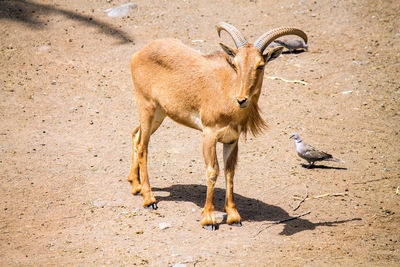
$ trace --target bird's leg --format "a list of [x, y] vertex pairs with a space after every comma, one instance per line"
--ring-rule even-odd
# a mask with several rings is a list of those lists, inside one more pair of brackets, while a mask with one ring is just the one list
[[307, 169], [310, 169], [314, 164], [314, 162], [309, 162], [309, 166], [308, 164]]

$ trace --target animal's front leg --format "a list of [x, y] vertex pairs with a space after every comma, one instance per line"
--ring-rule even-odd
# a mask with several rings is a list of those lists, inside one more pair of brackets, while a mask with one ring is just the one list
[[238, 212], [235, 205], [233, 193], [233, 179], [236, 165], [237, 161], [238, 151], [238, 142], [237, 139], [234, 143], [230, 144], [224, 144], [223, 149], [224, 163], [224, 167], [226, 186], [225, 210], [227, 213], [227, 223], [241, 226], [241, 217]]
[[207, 189], [206, 202], [202, 212], [203, 216], [203, 220], [201, 221], [201, 225], [205, 228], [211, 230], [216, 230], [216, 216], [215, 218], [213, 199], [214, 188], [218, 175], [219, 170], [218, 163], [216, 155], [216, 139], [211, 135], [203, 134], [203, 154], [206, 166], [207, 172]]

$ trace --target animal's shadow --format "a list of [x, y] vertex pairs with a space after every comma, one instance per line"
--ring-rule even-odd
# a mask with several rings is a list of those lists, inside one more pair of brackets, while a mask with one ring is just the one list
[[343, 170], [347, 170], [347, 168], [343, 167], [334, 167], [323, 165], [313, 165], [309, 166], [308, 164], [302, 164], [300, 165], [304, 168], [311, 169], [330, 169]]
[[[234, 194], [236, 206], [244, 222], [249, 221], [279, 221], [294, 218], [289, 215], [287, 211], [277, 206], [267, 204], [259, 200], [243, 196], [239, 194]], [[180, 184], [164, 188], [152, 188], [153, 191], [162, 191], [171, 193], [167, 196], [158, 196], [157, 199], [159, 202], [166, 201], [180, 201], [191, 202], [202, 208], [205, 202], [207, 188], [203, 185], [189, 184]], [[313, 223], [308, 220], [301, 218], [296, 219], [283, 222], [284, 228], [280, 234], [289, 236], [302, 231], [309, 230], [313, 230], [319, 226], [335, 226], [338, 224], [356, 220], [361, 220], [360, 218], [356, 218], [345, 220]], [[215, 188], [214, 193], [214, 204], [216, 210], [223, 211], [225, 196], [225, 189]]]

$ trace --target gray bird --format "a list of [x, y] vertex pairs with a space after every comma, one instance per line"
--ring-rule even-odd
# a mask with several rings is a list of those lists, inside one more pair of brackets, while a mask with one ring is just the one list
[[304, 41], [299, 39], [293, 38], [292, 39], [280, 40], [276, 40], [273, 42], [288, 49], [290, 53], [298, 49], [306, 49], [304, 50], [308, 51], [308, 44], [304, 43]]
[[308, 161], [309, 165], [306, 167], [309, 168], [314, 165], [315, 161], [329, 161], [342, 162], [343, 164], [343, 161], [339, 159], [333, 158], [332, 155], [322, 151], [320, 151], [311, 146], [307, 144], [303, 143], [300, 137], [297, 133], [295, 133], [289, 138], [295, 140], [296, 148], [296, 150], [299, 156], [304, 159]]

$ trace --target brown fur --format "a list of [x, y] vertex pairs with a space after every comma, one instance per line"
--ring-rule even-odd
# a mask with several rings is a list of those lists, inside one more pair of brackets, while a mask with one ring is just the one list
[[256, 48], [249, 44], [237, 49], [221, 45], [224, 51], [230, 55], [220, 52], [204, 55], [184, 45], [179, 40], [166, 39], [152, 42], [141, 50], [133, 55], [131, 59], [131, 69], [135, 92], [136, 103], [138, 107], [140, 124], [132, 134], [133, 144], [131, 169], [128, 180], [132, 182], [132, 193], [142, 193], [144, 200], [144, 206], [156, 208], [156, 200], [151, 190], [147, 172], [147, 153], [150, 136], [159, 126], [166, 116], [183, 125], [199, 130], [203, 132], [203, 154], [207, 171], [207, 199], [202, 213], [204, 217], [201, 224], [207, 227], [215, 227], [216, 223], [213, 201], [213, 190], [219, 171], [218, 163], [216, 155], [216, 142], [224, 143], [224, 164], [226, 184], [226, 198], [225, 209], [228, 214], [227, 223], [232, 224], [241, 222], [241, 218], [235, 207], [233, 196], [233, 178], [238, 156], [238, 140], [241, 133], [245, 134], [249, 132], [256, 135], [262, 132], [266, 125], [260, 114], [259, 108], [257, 103], [261, 92], [265, 64], [270, 60], [276, 58], [282, 51], [282, 47], [275, 48], [264, 55]]
[[[258, 100], [259, 96], [257, 96], [255, 100], [252, 101], [248, 108], [248, 115], [242, 124], [242, 133], [245, 137], [249, 131], [254, 137], [260, 134], [268, 127], [266, 123], [261, 116], [261, 112], [258, 105]], [[210, 54], [203, 55], [204, 57], [209, 59], [216, 60], [225, 60], [230, 66], [232, 63], [232, 59], [227, 54], [220, 51], [217, 51]]]
[[260, 134], [267, 128], [267, 124], [266, 123], [263, 119], [260, 114], [260, 110], [257, 102], [253, 101], [248, 108], [249, 108], [249, 115], [243, 126], [242, 131], [242, 133], [246, 136], [248, 131], [250, 131], [253, 136], [256, 136]]

